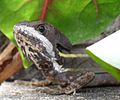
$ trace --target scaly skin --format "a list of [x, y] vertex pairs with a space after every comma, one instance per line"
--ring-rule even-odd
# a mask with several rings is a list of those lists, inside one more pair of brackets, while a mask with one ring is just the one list
[[63, 68], [60, 67], [63, 67], [59, 64], [63, 63], [58, 53], [59, 51], [64, 52], [69, 52], [72, 46], [68, 39], [59, 31], [51, 25], [43, 22], [41, 21], [35, 21], [33, 22], [21, 22], [14, 26], [14, 35], [16, 40], [18, 44], [21, 48], [23, 52], [23, 53], [27, 59], [33, 61], [37, 68], [41, 70], [46, 80], [45, 81], [37, 82], [33, 82], [30, 84], [37, 86], [44, 86], [52, 84], [54, 85], [54, 87], [50, 86], [51, 87], [46, 88], [41, 92], [43, 92], [51, 94], [61, 94], [65, 93], [66, 94], [70, 94], [83, 87], [88, 84], [88, 83], [94, 79], [95, 75], [93, 72], [75, 72], [71, 70], [67, 70]]

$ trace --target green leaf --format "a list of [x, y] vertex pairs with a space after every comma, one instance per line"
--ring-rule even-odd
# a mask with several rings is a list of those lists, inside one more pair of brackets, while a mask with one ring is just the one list
[[0, 3], [0, 29], [10, 40], [14, 41], [13, 32], [13, 26], [17, 23], [21, 21], [28, 20], [37, 20], [40, 13], [39, 7], [40, 9], [41, 0], [1, 0]]
[[98, 63], [105, 69], [115, 77], [119, 80], [120, 80], [120, 49], [119, 45], [120, 35], [120, 30], [116, 32], [109, 36], [94, 44], [86, 48], [88, 54]]
[[65, 34], [72, 42], [73, 43], [79, 43], [88, 39], [93, 38], [97, 36], [106, 29], [107, 26], [111, 24], [116, 17], [117, 16], [120, 14], [120, 0], [97, 0], [98, 2], [98, 9], [99, 7], [98, 17], [96, 14], [96, 9], [94, 4], [92, 0], [53, 0], [52, 5], [49, 7], [46, 20], [51, 23], [55, 26], [60, 30], [65, 33]]
[[[27, 21], [36, 20], [37, 20], [39, 15], [40, 15], [40, 8], [42, 5], [42, 0], [0, 0], [0, 29], [12, 42], [16, 43], [13, 35], [13, 26], [17, 23], [21, 21], [29, 20]], [[21, 52], [20, 53], [23, 60], [25, 68], [26, 67], [27, 67], [32, 63], [28, 63], [23, 56]], [[20, 52], [20, 47], [19, 50]]]
[[[120, 1], [118, 0], [97, 0], [98, 2], [99, 10], [98, 14], [100, 15], [96, 16], [96, 9], [94, 4], [92, 0], [53, 0], [51, 4], [48, 8], [47, 14], [46, 17], [46, 21], [52, 24], [58, 28], [60, 30], [65, 33], [65, 34], [72, 42], [73, 43], [78, 43], [85, 40], [96, 37], [98, 35], [105, 30], [108, 25], [112, 23], [112, 22], [120, 13], [120, 9], [119, 4], [120, 6]], [[38, 19], [38, 15], [39, 16], [43, 6], [43, 1], [45, 0], [0, 0], [0, 29], [9, 39], [15, 43], [15, 41], [13, 35], [13, 26], [17, 23], [21, 21], [28, 20], [34, 20]], [[21, 55], [25, 66], [29, 66], [28, 65], [23, 55]]]

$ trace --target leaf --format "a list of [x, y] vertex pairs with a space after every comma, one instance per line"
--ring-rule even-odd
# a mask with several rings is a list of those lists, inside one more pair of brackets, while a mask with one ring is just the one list
[[48, 9], [47, 18], [46, 17], [47, 22], [51, 23], [55, 26], [60, 30], [65, 33], [65, 34], [74, 44], [79, 43], [82, 41], [84, 41], [93, 38], [97, 36], [105, 30], [107, 26], [111, 24], [116, 17], [117, 16], [120, 14], [120, 9], [119, 4], [120, 6], [120, 1], [118, 0], [97, 0], [98, 2], [98, 17], [96, 14], [96, 8], [92, 0], [53, 0], [52, 4], [51, 5]]
[[13, 32], [13, 26], [17, 23], [21, 21], [28, 20], [37, 20], [39, 15], [39, 11], [40, 13], [39, 9], [41, 2], [41, 0], [1, 0], [0, 3], [0, 28], [3, 33], [5, 33], [5, 34], [10, 40], [14, 41]]
[[[39, 15], [40, 15], [40, 8], [42, 5], [42, 0], [0, 0], [0, 29], [9, 39], [15, 43], [15, 40], [13, 34], [13, 26], [17, 23], [21, 21], [25, 21], [26, 20], [30, 21], [33, 20], [37, 20]], [[24, 66], [27, 67], [31, 64], [27, 62], [23, 56], [21, 52], [20, 53], [24, 63]], [[20, 52], [20, 47], [19, 50]]]
[[98, 63], [105, 69], [115, 77], [119, 80], [120, 80], [120, 49], [119, 45], [120, 35], [120, 30], [116, 32], [109, 36], [94, 44], [86, 48], [88, 54]]
[[[58, 28], [63, 32], [64, 32], [67, 37], [73, 42], [71, 43], [78, 43], [85, 40], [96, 37], [98, 35], [105, 30], [108, 25], [112, 23], [112, 22], [120, 12], [120, 6], [119, 8], [120, 2], [120, 1], [116, 0], [97, 0], [98, 2], [99, 10], [98, 14], [100, 15], [96, 16], [96, 8], [92, 0], [52, 0], [52, 4], [48, 7], [48, 9], [46, 17], [46, 21], [52, 24]], [[38, 17], [43, 7], [43, 1], [45, 0], [0, 0], [0, 29], [9, 39], [15, 43], [15, 41], [13, 35], [13, 26], [17, 23], [21, 21], [28, 20], [34, 20], [38, 19]], [[23, 55], [21, 55], [25, 66], [29, 66], [28, 65]]]

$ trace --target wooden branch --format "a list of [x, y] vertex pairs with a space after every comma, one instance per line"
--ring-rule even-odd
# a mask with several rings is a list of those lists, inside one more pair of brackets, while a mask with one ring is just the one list
[[19, 53], [17, 49], [13, 43], [10, 43], [0, 55], [0, 83], [1, 83], [10, 77], [22, 68], [23, 64], [22, 66], [22, 61]]

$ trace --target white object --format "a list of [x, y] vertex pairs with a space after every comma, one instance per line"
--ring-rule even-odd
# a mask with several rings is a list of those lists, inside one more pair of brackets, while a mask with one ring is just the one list
[[105, 62], [115, 67], [116, 68], [120, 69], [120, 30], [118, 31], [117, 31], [111, 35], [110, 35], [107, 37], [92, 45], [86, 48], [88, 50], [94, 54], [96, 56]]

